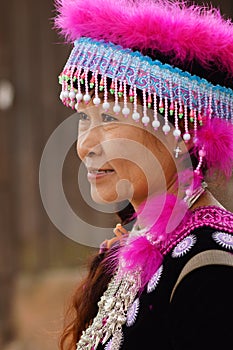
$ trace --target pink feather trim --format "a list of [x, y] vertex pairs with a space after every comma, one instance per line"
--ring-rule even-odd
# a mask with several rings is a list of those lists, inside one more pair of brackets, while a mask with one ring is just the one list
[[159, 250], [153, 245], [149, 241], [146, 237], [142, 236], [133, 239], [129, 244], [124, 246], [119, 257], [123, 258], [124, 263], [122, 269], [123, 274], [131, 271], [135, 271], [136, 268], [139, 268], [141, 271], [141, 290], [143, 290], [145, 286], [156, 272], [162, 263], [163, 257]]
[[190, 214], [186, 204], [175, 196], [167, 194], [168, 195], [163, 195], [152, 197], [144, 203], [138, 211], [138, 223], [148, 228], [147, 233], [138, 237], [132, 237], [119, 251], [119, 259], [123, 259], [122, 272], [125, 273], [133, 271], [138, 267], [141, 271], [141, 288], [143, 289], [162, 263], [163, 259], [160, 249], [178, 232], [180, 225], [184, 225]]
[[203, 126], [198, 130], [197, 137], [195, 144], [194, 151], [196, 155], [203, 147], [205, 152], [204, 163], [209, 170], [210, 174], [216, 171], [224, 174], [227, 179], [231, 178], [233, 166], [233, 125], [228, 121], [221, 119], [214, 118], [209, 121]]
[[142, 204], [137, 213], [138, 215], [138, 223], [143, 227], [149, 227], [150, 232], [153, 236], [153, 240], [157, 241], [158, 240], [162, 242], [166, 241], [169, 237], [177, 228], [186, 217], [188, 210], [187, 204], [176, 196], [171, 194], [164, 194], [157, 196], [153, 196], [146, 201], [146, 202]]
[[98, 40], [103, 40], [120, 45], [124, 48], [132, 48], [142, 51], [148, 48], [170, 56], [177, 62], [185, 63], [196, 60], [204, 67], [208, 67], [210, 63], [215, 64], [220, 71], [226, 71], [233, 76], [233, 23], [229, 20], [225, 20], [217, 9], [204, 7], [200, 7], [196, 5], [188, 6], [185, 2], [164, 0], [117, 0], [55, 0], [56, 9], [58, 14], [55, 20], [55, 26], [66, 39], [71, 42], [81, 37], [88, 37]]

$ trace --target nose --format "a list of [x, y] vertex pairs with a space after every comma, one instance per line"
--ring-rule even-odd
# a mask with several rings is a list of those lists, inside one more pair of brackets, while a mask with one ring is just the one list
[[92, 129], [81, 133], [79, 133], [77, 143], [77, 153], [81, 160], [85, 160], [83, 159], [87, 157], [92, 157], [96, 155], [99, 156], [101, 155], [103, 150], [102, 147], [101, 143], [103, 142], [103, 138], [102, 131], [100, 127], [96, 127]]

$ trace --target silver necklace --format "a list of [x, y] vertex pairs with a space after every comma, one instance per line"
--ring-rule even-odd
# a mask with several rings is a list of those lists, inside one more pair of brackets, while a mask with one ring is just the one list
[[137, 294], [140, 287], [140, 273], [137, 271], [122, 276], [119, 268], [116, 274], [110, 282], [107, 289], [101, 298], [98, 304], [99, 310], [91, 325], [83, 332], [77, 345], [76, 350], [95, 350], [100, 342], [104, 345], [112, 336], [110, 348], [112, 350], [119, 350], [123, 339], [122, 326], [126, 323], [127, 311], [132, 304]]

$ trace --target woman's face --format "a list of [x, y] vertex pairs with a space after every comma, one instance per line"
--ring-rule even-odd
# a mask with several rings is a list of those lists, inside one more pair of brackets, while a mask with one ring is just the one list
[[175, 147], [174, 141], [174, 137], [166, 136], [160, 131], [153, 132], [149, 126], [145, 128], [141, 122], [137, 123], [131, 119], [131, 114], [126, 118], [120, 112], [117, 116], [110, 107], [109, 112], [105, 112], [101, 106], [96, 107], [90, 102], [87, 107], [80, 108], [79, 114], [79, 126], [77, 146], [77, 151], [79, 156], [84, 163], [87, 169], [87, 176], [91, 186], [91, 195], [94, 201], [101, 203], [119, 202], [127, 199], [136, 207], [150, 195], [154, 193], [164, 192], [173, 184], [175, 177], [176, 169], [173, 157], [173, 151]]

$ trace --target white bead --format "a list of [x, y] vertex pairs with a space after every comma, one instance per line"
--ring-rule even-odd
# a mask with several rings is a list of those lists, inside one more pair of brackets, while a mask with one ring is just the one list
[[76, 103], [75, 106], [75, 108], [78, 112], [79, 107], [79, 103]]
[[100, 98], [96, 97], [93, 99], [93, 104], [95, 105], [99, 105], [101, 101]]
[[69, 98], [71, 99], [75, 99], [76, 95], [74, 91], [70, 91], [69, 94]]
[[150, 118], [148, 116], [144, 116], [142, 119], [142, 123], [146, 125], [150, 122]]
[[176, 137], [180, 137], [181, 133], [182, 132], [178, 129], [176, 129], [173, 131], [173, 135]]
[[140, 114], [138, 112], [134, 112], [132, 115], [132, 119], [136, 121], [138, 121], [140, 118]]
[[80, 102], [83, 98], [83, 94], [81, 93], [77, 93], [76, 96], [77, 101]]
[[116, 114], [120, 112], [121, 111], [121, 107], [119, 105], [115, 105], [113, 108], [114, 113], [116, 113]]
[[189, 133], [185, 133], [183, 136], [184, 141], [189, 141], [191, 139], [191, 135]]
[[160, 122], [158, 120], [154, 120], [152, 123], [153, 128], [157, 129], [158, 128], [160, 127]]
[[130, 109], [128, 107], [124, 107], [122, 110], [122, 114], [126, 116], [130, 114]]
[[62, 90], [60, 94], [60, 98], [63, 102], [64, 98], [64, 95]]
[[66, 90], [67, 91], [63, 91], [63, 98], [68, 98], [69, 96], [69, 92]]
[[83, 98], [84, 102], [89, 102], [91, 100], [91, 96], [89, 94], [85, 94]]
[[164, 133], [169, 133], [171, 128], [170, 127], [169, 125], [165, 124], [162, 129]]
[[108, 111], [110, 107], [110, 103], [106, 102], [104, 102], [102, 106], [105, 111]]

